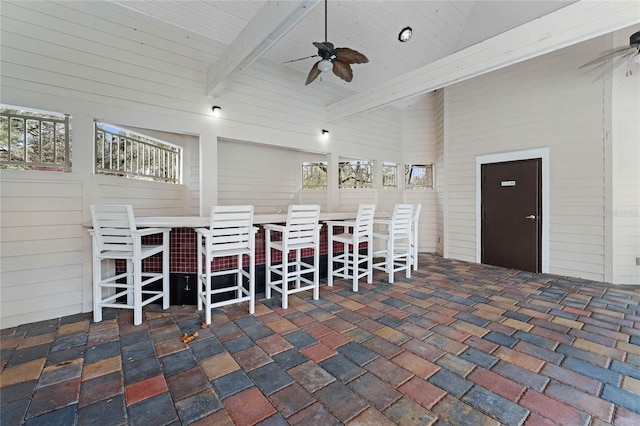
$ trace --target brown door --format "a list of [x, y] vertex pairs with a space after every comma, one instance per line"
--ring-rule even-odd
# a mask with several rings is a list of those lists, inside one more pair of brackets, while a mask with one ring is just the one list
[[541, 272], [542, 206], [541, 207], [542, 194], [541, 159], [526, 160], [486, 164], [481, 165], [481, 237], [482, 263], [533, 272]]

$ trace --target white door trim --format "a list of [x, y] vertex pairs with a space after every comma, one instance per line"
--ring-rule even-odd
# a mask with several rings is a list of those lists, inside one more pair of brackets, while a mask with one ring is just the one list
[[536, 149], [485, 155], [476, 157], [476, 262], [481, 263], [481, 165], [487, 164], [541, 158], [542, 166], [542, 248], [541, 253], [542, 273], [549, 273], [549, 221], [550, 217], [549, 174], [549, 148], [540, 148]]

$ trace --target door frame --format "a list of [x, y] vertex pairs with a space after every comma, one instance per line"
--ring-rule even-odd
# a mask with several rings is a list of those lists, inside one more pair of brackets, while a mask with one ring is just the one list
[[549, 175], [549, 148], [539, 148], [536, 149], [508, 152], [478, 156], [476, 156], [476, 262], [481, 264], [481, 202], [482, 198], [481, 187], [481, 165], [486, 164], [497, 163], [541, 158], [542, 171], [542, 222], [541, 261], [542, 273], [548, 273], [550, 253], [549, 248], [550, 235], [549, 216], [550, 218]]

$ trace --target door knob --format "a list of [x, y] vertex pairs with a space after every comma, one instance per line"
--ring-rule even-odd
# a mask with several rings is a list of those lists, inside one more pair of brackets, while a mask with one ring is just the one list
[[536, 219], [536, 215], [532, 215], [534, 214], [530, 215], [529, 215], [525, 217], [525, 219], [529, 219], [532, 220]]

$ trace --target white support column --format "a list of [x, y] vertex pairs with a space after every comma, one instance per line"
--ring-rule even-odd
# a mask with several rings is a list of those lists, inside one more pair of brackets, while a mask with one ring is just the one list
[[327, 161], [327, 208], [328, 212], [338, 211], [340, 203], [338, 184], [338, 169], [339, 157], [337, 154], [329, 153], [326, 155]]
[[217, 134], [213, 133], [200, 134], [199, 140], [200, 154], [199, 162], [200, 180], [200, 216], [208, 216], [212, 205], [216, 205], [218, 201], [218, 157]]

